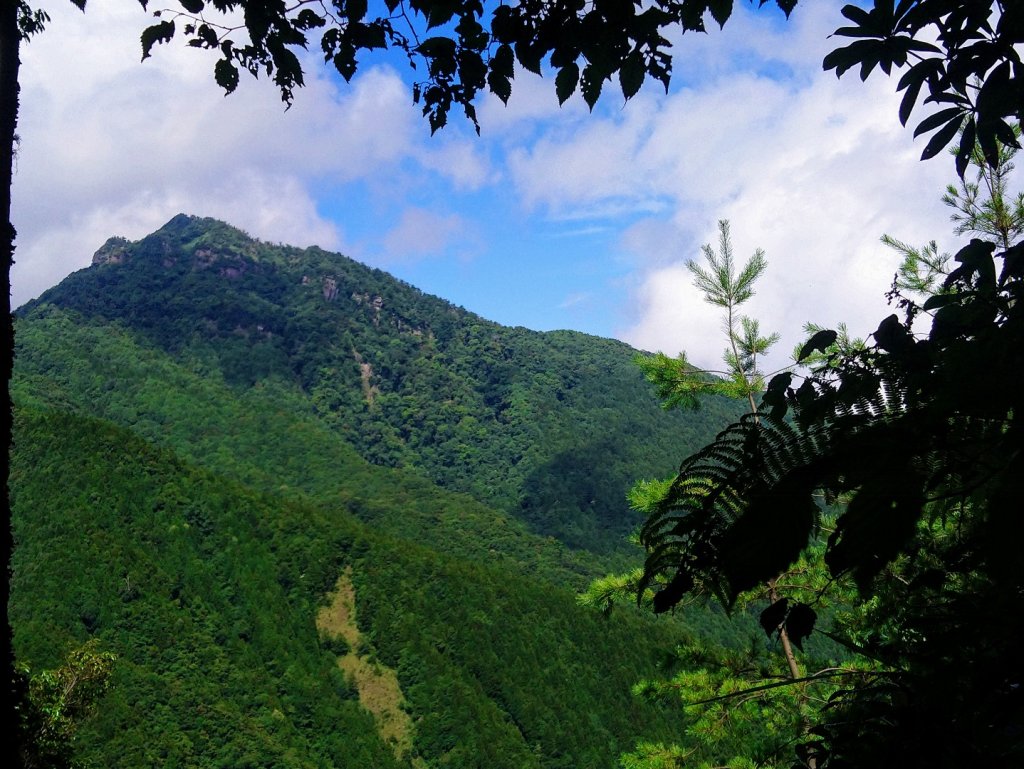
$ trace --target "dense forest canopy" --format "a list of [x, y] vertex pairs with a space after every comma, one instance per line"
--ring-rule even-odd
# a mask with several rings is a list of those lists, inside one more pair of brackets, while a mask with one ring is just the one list
[[74, 760], [127, 768], [144, 764], [203, 766], [409, 766], [393, 756], [350, 678], [337, 666], [338, 644], [318, 635], [312, 619], [346, 565], [353, 575], [362, 641], [358, 653], [370, 664], [394, 669], [414, 724], [413, 755], [425, 766], [612, 766], [616, 754], [630, 745], [638, 728], [661, 740], [672, 734], [671, 711], [622, 698], [635, 678], [655, 672], [660, 652], [679, 631], [623, 616], [614, 626], [575, 606], [571, 591], [526, 577], [496, 560], [465, 560], [378, 532], [344, 512], [258, 492], [196, 467], [112, 424], [65, 413], [19, 410], [13, 478], [16, 548], [11, 610], [20, 660], [39, 671], [58, 667], [67, 651], [91, 637], [116, 655], [108, 691], [75, 740]]

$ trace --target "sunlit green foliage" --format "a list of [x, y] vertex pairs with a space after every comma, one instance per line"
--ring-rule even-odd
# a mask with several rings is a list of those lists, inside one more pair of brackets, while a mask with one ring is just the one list
[[722, 220], [718, 222], [719, 236], [718, 250], [706, 243], [702, 248], [705, 264], [690, 260], [687, 266], [706, 302], [724, 310], [723, 324], [727, 345], [723, 355], [724, 368], [720, 370], [694, 368], [683, 351], [675, 359], [660, 353], [650, 357], [637, 356], [636, 362], [648, 380], [653, 383], [665, 410], [677, 407], [695, 408], [704, 402], [696, 396], [713, 394], [735, 399], [747, 399], [751, 410], [756, 410], [754, 398], [764, 388], [763, 375], [759, 367], [759, 360], [779, 339], [777, 332], [762, 338], [759, 323], [756, 319], [740, 314], [739, 310], [755, 293], [754, 286], [767, 267], [767, 257], [760, 248], [741, 266], [737, 265], [733, 252], [729, 221]]
[[112, 668], [117, 655], [100, 649], [98, 639], [93, 638], [76, 648], [72, 649], [58, 668], [33, 672], [23, 665], [18, 673], [28, 679], [28, 695], [20, 707], [20, 723], [14, 725], [14, 729], [21, 732], [19, 743], [21, 747], [20, 763], [25, 769], [75, 767], [81, 766], [75, 755], [75, 740], [79, 728], [95, 709], [101, 696], [107, 691]]
[[996, 243], [1002, 248], [1008, 248], [1024, 234], [1024, 192], [1011, 193], [1008, 187], [1010, 177], [1015, 169], [1013, 160], [1020, 148], [1008, 139], [1020, 140], [1021, 130], [1019, 123], [1011, 123], [1009, 135], [994, 144], [995, 156], [991, 164], [986, 162], [985, 151], [977, 141], [971, 149], [966, 168], [973, 172], [947, 187], [942, 201], [955, 210], [950, 219], [956, 224], [955, 231], [957, 235], [971, 235]]
[[[1018, 148], [1001, 142], [996, 142], [996, 166], [987, 165], [981, 145], [976, 143], [970, 153], [966, 169], [972, 173], [947, 186], [941, 200], [954, 211], [950, 218], [955, 224], [955, 235], [972, 235], [1007, 248], [1024, 235], [1024, 192], [1011, 193], [1008, 188]], [[939, 250], [935, 240], [920, 247], [914, 247], [885, 233], [882, 242], [903, 256], [894, 285], [894, 291], [923, 303], [929, 297], [951, 290], [946, 280], [953, 269], [951, 254]], [[1012, 134], [1019, 139], [1021, 132], [1019, 124], [1012, 123]]]
[[895, 288], [902, 292], [925, 297], [942, 292], [944, 282], [950, 271], [949, 266], [951, 254], [940, 252], [936, 241], [930, 241], [919, 248], [886, 234], [881, 239], [882, 243], [902, 255], [902, 260], [897, 270]]

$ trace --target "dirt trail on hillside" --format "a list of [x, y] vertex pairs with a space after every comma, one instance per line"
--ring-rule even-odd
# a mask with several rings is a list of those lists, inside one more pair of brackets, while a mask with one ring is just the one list
[[[402, 708], [404, 700], [395, 671], [372, 658], [372, 652], [358, 653], [363, 644], [356, 618], [355, 592], [351, 577], [351, 567], [347, 567], [339, 579], [333, 592], [329, 594], [329, 604], [319, 610], [316, 620], [318, 631], [330, 638], [343, 638], [349, 649], [348, 653], [338, 657], [338, 664], [355, 687], [361, 704], [373, 716], [379, 736], [391, 747], [398, 759], [403, 760], [411, 754], [413, 743], [413, 723], [408, 713]], [[412, 758], [413, 767], [425, 766], [420, 758]]]

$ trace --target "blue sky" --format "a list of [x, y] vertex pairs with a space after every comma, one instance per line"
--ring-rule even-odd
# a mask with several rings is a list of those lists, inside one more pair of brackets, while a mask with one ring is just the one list
[[551, 79], [518, 72], [508, 108], [489, 97], [479, 107], [482, 137], [457, 117], [434, 138], [411, 100], [408, 72], [394, 59], [369, 60], [349, 86], [309, 57], [306, 86], [286, 113], [271, 84], [243, 79], [238, 91], [226, 99], [212, 81], [212, 59], [176, 44], [159, 48], [150, 60], [139, 64], [138, 34], [150, 19], [134, 2], [91, 0], [84, 15], [65, 0], [50, 0], [51, 27], [23, 50], [21, 119], [13, 211], [20, 238], [13, 283], [16, 306], [88, 263], [94, 250], [110, 235], [140, 238], [180, 212], [221, 218], [265, 240], [335, 249], [499, 322], [542, 330], [569, 328], [623, 340], [646, 350], [687, 351], [700, 365], [715, 366], [723, 346], [718, 315], [694, 292], [684, 263], [716, 236], [716, 220], [730, 219], [738, 257], [764, 247], [771, 266], [748, 310], [785, 339], [769, 363], [782, 366], [808, 319], [827, 326], [846, 320], [853, 331], [866, 335], [888, 311], [884, 299], [898, 259], [877, 242], [884, 232], [916, 244], [935, 238], [948, 251], [956, 247], [940, 194], [952, 175], [951, 160], [917, 161], [922, 145], [897, 123], [895, 82], [879, 76], [863, 84], [854, 74], [839, 80], [819, 68], [842, 3], [824, 0], [799, 6], [790, 21], [740, 2], [726, 30], [677, 40], [671, 93], [653, 83], [627, 104], [611, 86], [592, 115], [577, 95], [559, 109]]

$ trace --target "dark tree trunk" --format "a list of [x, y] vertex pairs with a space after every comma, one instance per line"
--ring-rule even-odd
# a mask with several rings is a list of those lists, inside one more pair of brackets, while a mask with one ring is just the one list
[[0, 181], [0, 245], [3, 279], [0, 319], [2, 326], [3, 350], [0, 354], [0, 379], [2, 383], [2, 400], [0, 404], [2, 444], [0, 455], [0, 475], [4, 489], [4, 519], [0, 529], [0, 553], [3, 559], [3, 584], [0, 600], [3, 604], [4, 618], [2, 626], [3, 682], [4, 692], [0, 724], [6, 727], [4, 741], [9, 747], [9, 760], [4, 765], [20, 765], [20, 729], [11, 727], [17, 725], [18, 705], [24, 690], [14, 668], [13, 639], [8, 608], [10, 594], [11, 564], [13, 537], [11, 526], [9, 482], [9, 461], [12, 436], [12, 406], [10, 398], [10, 384], [14, 354], [14, 332], [11, 312], [10, 279], [14, 250], [15, 230], [11, 222], [11, 190], [15, 136], [18, 108], [19, 33], [18, 22], [18, 4], [16, 0], [0, 0], [0, 153], [0, 171], [3, 175]]

